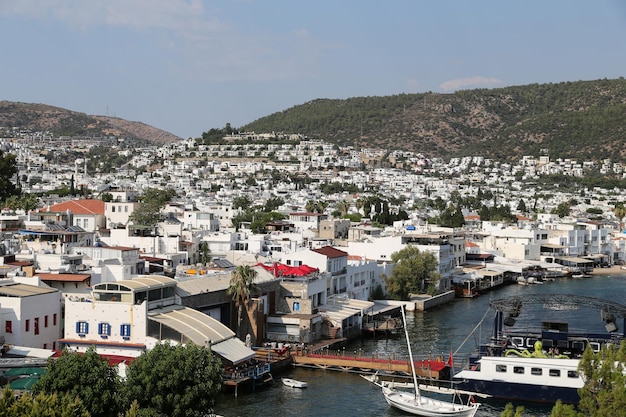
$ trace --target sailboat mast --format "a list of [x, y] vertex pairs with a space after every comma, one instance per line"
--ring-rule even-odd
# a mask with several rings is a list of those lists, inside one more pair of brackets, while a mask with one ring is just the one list
[[403, 321], [405, 334], [409, 355], [410, 360], [413, 379], [415, 391], [415, 397], [417, 398], [419, 390], [418, 385], [415, 367], [415, 364], [413, 358], [410, 340], [409, 339], [408, 329], [407, 324], [405, 312], [405, 306], [401, 306], [401, 310]]

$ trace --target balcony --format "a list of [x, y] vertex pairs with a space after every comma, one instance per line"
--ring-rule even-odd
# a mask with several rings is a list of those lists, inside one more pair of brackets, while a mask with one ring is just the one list
[[345, 267], [337, 271], [332, 272], [331, 275], [334, 276], [342, 275], [347, 273], [347, 268]]

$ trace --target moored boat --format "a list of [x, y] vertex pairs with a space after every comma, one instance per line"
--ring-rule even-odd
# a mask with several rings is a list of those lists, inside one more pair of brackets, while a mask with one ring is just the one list
[[[604, 300], [588, 297], [560, 294], [544, 294], [524, 298], [512, 297], [492, 301], [490, 305], [496, 312], [492, 338], [480, 347], [479, 351], [471, 355], [465, 367], [453, 376], [453, 380], [460, 389], [482, 393], [498, 399], [547, 403], [553, 404], [558, 400], [575, 405], [579, 401], [578, 390], [584, 386], [584, 378], [578, 371], [579, 362], [585, 349], [590, 348], [595, 352], [599, 351], [603, 345], [610, 343], [619, 343], [623, 338], [623, 334], [618, 333], [616, 322], [618, 317], [624, 318], [626, 314], [626, 306]], [[512, 327], [525, 303], [537, 304], [552, 310], [569, 310], [585, 307], [595, 307], [601, 310], [600, 318], [605, 323], [606, 333], [578, 331], [570, 331], [568, 322], [543, 320], [541, 329], [518, 331], [510, 329], [504, 330], [504, 326]]]
[[306, 388], [308, 387], [308, 383], [301, 381], [289, 378], [281, 378], [281, 382], [286, 386], [294, 388]]
[[443, 416], [458, 417], [473, 417], [480, 404], [470, 400], [474, 397], [468, 397], [467, 404], [456, 400], [461, 398], [454, 391], [452, 400], [448, 401], [423, 395], [420, 390], [415, 369], [410, 341], [406, 323], [404, 308], [401, 309], [404, 328], [411, 365], [413, 378], [412, 391], [408, 391], [402, 390], [391, 384], [380, 383], [373, 379], [372, 382], [381, 388], [383, 396], [389, 405], [398, 409], [415, 415], [427, 417], [439, 417]]

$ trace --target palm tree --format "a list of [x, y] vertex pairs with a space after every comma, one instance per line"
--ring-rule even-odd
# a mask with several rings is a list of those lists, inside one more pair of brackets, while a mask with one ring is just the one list
[[626, 215], [626, 208], [623, 203], [618, 203], [614, 209], [614, 213], [620, 222], [620, 232], [623, 228], [623, 219]]
[[307, 212], [316, 213], [323, 213], [326, 208], [329, 204], [323, 201], [318, 201], [310, 200], [306, 202], [305, 209]]
[[355, 201], [355, 206], [358, 212], [360, 212], [361, 208], [363, 208], [364, 204], [363, 199], [359, 198]]
[[341, 199], [337, 204], [337, 208], [341, 214], [342, 217], [346, 215], [350, 207], [350, 203], [344, 199]]
[[199, 257], [201, 263], [207, 263], [211, 261], [210, 251], [209, 246], [207, 242], [201, 242], [199, 247], [199, 251], [200, 255]]
[[253, 282], [257, 275], [257, 272], [248, 265], [239, 265], [235, 271], [231, 273], [231, 279], [227, 294], [231, 296], [238, 310], [237, 332], [240, 336], [240, 329], [242, 318], [242, 313], [244, 306], [247, 313], [248, 309], [248, 304], [250, 300], [251, 293], [258, 291], [258, 286]]

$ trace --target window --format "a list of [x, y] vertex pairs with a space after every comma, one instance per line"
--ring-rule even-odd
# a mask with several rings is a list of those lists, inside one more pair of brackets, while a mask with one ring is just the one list
[[5, 332], [8, 333], [12, 333], [12, 321], [10, 320], [6, 320], [5, 325]]
[[47, 328], [48, 326], [48, 315], [44, 316], [44, 327]]
[[38, 318], [34, 318], [34, 334], [37, 335], [39, 334], [39, 318], [37, 317]]
[[99, 323], [98, 328], [98, 334], [102, 337], [106, 337], [110, 336], [111, 332], [111, 326], [109, 323], [103, 322], [104, 323]]
[[25, 330], [27, 333], [30, 329], [30, 321], [31, 320], [27, 319], [25, 321]]
[[131, 325], [129, 324], [121, 324], [120, 327], [120, 335], [125, 339], [129, 339], [131, 334]]
[[560, 377], [561, 373], [560, 370], [556, 369], [550, 369], [549, 372], [549, 376], [554, 377]]
[[81, 321], [77, 321], [79, 322], [76, 322], [76, 333], [84, 335], [84, 334], [88, 334], [88, 329], [89, 327], [88, 322]]
[[570, 378], [578, 378], [579, 376], [578, 372], [570, 370], [570, 371], [567, 372], [567, 377]]
[[53, 326], [56, 326], [57, 324], [57, 315], [55, 312], [53, 315]]
[[519, 366], [515, 366], [513, 372], [516, 374], [524, 374], [524, 367]]
[[542, 369], [540, 368], [531, 368], [531, 375], [541, 376], [542, 374]]
[[496, 372], [505, 373], [507, 372], [507, 366], [505, 365], [496, 365]]

